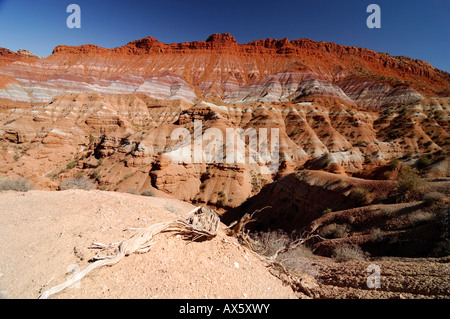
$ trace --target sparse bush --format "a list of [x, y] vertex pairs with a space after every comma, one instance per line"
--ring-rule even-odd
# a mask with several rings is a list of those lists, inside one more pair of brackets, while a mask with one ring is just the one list
[[261, 186], [260, 180], [259, 180], [258, 176], [254, 175], [252, 175], [251, 182], [252, 188], [252, 192], [257, 192]]
[[424, 156], [425, 157], [421, 157], [416, 163], [417, 168], [420, 170], [421, 170], [430, 165], [430, 161], [428, 157]]
[[290, 248], [288, 247], [295, 241], [295, 237], [282, 230], [274, 230], [272, 231], [250, 233], [251, 239], [253, 240], [254, 244], [252, 248], [258, 254], [263, 256], [272, 257], [277, 253], [276, 261], [280, 263], [288, 271], [298, 271], [306, 273], [314, 277], [317, 275], [317, 271], [314, 265], [314, 255], [306, 246], [297, 244]]
[[391, 206], [391, 205], [388, 205], [381, 207], [379, 210], [382, 215], [386, 217], [390, 217], [395, 214], [398, 210], [397, 208]]
[[297, 174], [299, 180], [301, 181], [305, 180], [308, 176], [309, 174], [309, 170], [304, 169], [300, 171], [301, 172]]
[[32, 189], [32, 187], [28, 182], [28, 181], [24, 179], [12, 180], [8, 178], [3, 178], [5, 179], [0, 179], [0, 191], [12, 190], [14, 191], [23, 192], [27, 192], [27, 191]]
[[211, 177], [211, 173], [209, 172], [203, 172], [201, 176], [200, 175], [200, 180], [202, 183]]
[[10, 120], [4, 123], [5, 126], [10, 124], [17, 120], [18, 119], [13, 119], [11, 120]]
[[123, 179], [126, 180], [133, 176], [134, 173], [129, 173], [125, 175]]
[[370, 196], [370, 191], [367, 190], [362, 188], [356, 188], [351, 191], [351, 195], [350, 195], [354, 200], [356, 204], [361, 205], [365, 205], [369, 203], [370, 201], [369, 194]]
[[89, 176], [93, 179], [97, 180], [100, 176], [100, 171], [101, 170], [97, 169], [92, 172], [91, 173]]
[[369, 164], [372, 163], [372, 160], [370, 155], [366, 154], [365, 156], [364, 154], [364, 162], [365, 164]]
[[427, 148], [432, 145], [433, 142], [432, 141], [428, 141], [424, 143], [423, 146]]
[[402, 170], [400, 174], [399, 178], [397, 182], [396, 190], [398, 201], [404, 201], [409, 200], [413, 198], [418, 195], [418, 191], [420, 187], [424, 185], [424, 181], [423, 180], [418, 173], [418, 171], [406, 165]]
[[429, 212], [418, 211], [409, 215], [408, 219], [410, 224], [413, 225], [415, 225], [431, 221], [435, 216], [434, 214]]
[[378, 228], [373, 228], [370, 233], [370, 237], [371, 241], [378, 242], [384, 239], [385, 237], [385, 232]]
[[328, 153], [324, 155], [323, 160], [323, 168], [327, 168], [331, 163], [332, 159], [331, 160], [331, 155]]
[[90, 190], [95, 189], [95, 187], [94, 183], [90, 180], [86, 178], [80, 177], [78, 178], [73, 178], [65, 180], [60, 184], [60, 189], [63, 190], [75, 189]]
[[141, 193], [142, 196], [153, 197], [155, 196], [155, 194], [153, 190], [149, 189], [150, 190], [146, 190]]
[[335, 223], [327, 225], [319, 230], [319, 235], [323, 237], [331, 239], [334, 238], [340, 238], [344, 237], [351, 231], [351, 227], [347, 224], [338, 224]]
[[76, 178], [83, 178], [84, 176], [84, 175], [83, 171], [78, 171], [76, 175]]
[[219, 197], [217, 203], [218, 204], [223, 207], [224, 207], [227, 202], [227, 198], [226, 194], [222, 191], [221, 191], [218, 193]]
[[395, 170], [399, 165], [399, 161], [396, 159], [392, 160], [389, 164], [389, 169], [391, 170]]
[[134, 189], [130, 189], [126, 191], [126, 193], [135, 195], [139, 195], [138, 191]]
[[306, 247], [302, 245], [298, 245], [293, 248], [286, 251], [280, 254], [277, 259], [283, 264], [286, 270], [291, 271], [299, 271], [308, 274], [313, 277], [315, 277], [318, 275], [318, 271], [315, 266], [313, 253]]
[[69, 170], [72, 169], [77, 166], [78, 161], [76, 160], [74, 161], [73, 161], [68, 164], [67, 164], [66, 168]]
[[387, 171], [383, 173], [383, 177], [387, 180], [389, 180], [391, 178], [392, 174], [392, 173], [391, 171]]
[[276, 230], [272, 231], [252, 233], [251, 238], [256, 242], [256, 246], [254, 248], [255, 252], [261, 255], [267, 256], [271, 256], [275, 254], [279, 250], [288, 246], [292, 242], [292, 238], [285, 232], [280, 230]]
[[412, 155], [412, 152], [407, 152], [402, 158], [402, 159], [407, 160], [411, 159]]
[[346, 246], [341, 246], [336, 248], [334, 252], [333, 257], [337, 262], [358, 261], [364, 261], [366, 258], [364, 254], [364, 253], [359, 246], [355, 246], [345, 245]]
[[298, 128], [294, 128], [289, 134], [288, 136], [291, 137], [297, 134], [298, 132]]
[[423, 199], [427, 205], [432, 205], [444, 202], [446, 197], [444, 194], [437, 192], [430, 192], [425, 195]]
[[354, 223], [356, 219], [355, 216], [349, 215], [347, 218], [347, 219], [350, 224]]
[[356, 144], [357, 144], [358, 147], [365, 147], [367, 146], [367, 142], [360, 140], [358, 140]]

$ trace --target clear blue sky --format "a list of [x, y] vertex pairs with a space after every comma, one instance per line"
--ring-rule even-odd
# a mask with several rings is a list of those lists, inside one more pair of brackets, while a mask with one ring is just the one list
[[[444, 0], [276, 0], [261, 0], [257, 1], [237, 0], [218, 1], [214, 0], [130, 0], [126, 1], [110, 0], [0, 0], [0, 46], [16, 51], [20, 48], [30, 50], [42, 57], [50, 55], [54, 47], [60, 44], [77, 45], [90, 43], [109, 48], [121, 46], [131, 41], [148, 36], [152, 36], [165, 43], [187, 42], [205, 40], [211, 33], [231, 33], [239, 43], [246, 43], [258, 39], [287, 37], [289, 39], [309, 38], [317, 41], [330, 41], [340, 44], [363, 47], [393, 55], [402, 55], [424, 60], [441, 69], [450, 72], [450, 0]], [[373, 2], [381, 7], [381, 29], [369, 29], [366, 25], [366, 7]], [[82, 11], [81, 29], [69, 29], [66, 25], [67, 16], [66, 9], [70, 3], [78, 4]]]

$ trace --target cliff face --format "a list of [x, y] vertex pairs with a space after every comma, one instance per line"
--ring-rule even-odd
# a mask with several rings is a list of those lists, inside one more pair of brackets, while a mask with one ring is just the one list
[[315, 95], [341, 99], [349, 104], [375, 108], [420, 100], [427, 97], [447, 96], [450, 84], [450, 75], [433, 67], [425, 62], [403, 57], [395, 57], [365, 49], [303, 39], [290, 41], [286, 39], [279, 40], [269, 39], [240, 44], [229, 34], [213, 34], [207, 40], [188, 43], [165, 44], [151, 37], [131, 42], [124, 46], [113, 49], [108, 49], [89, 44], [77, 47], [59, 46], [55, 48], [52, 55], [44, 59], [34, 60], [13, 60], [8, 53], [0, 66], [0, 74], [19, 80], [0, 91], [0, 97], [31, 102], [51, 100], [54, 96], [69, 92], [73, 93], [94, 92], [102, 94], [132, 93], [137, 92], [157, 98], [183, 99], [189, 101], [207, 97], [223, 100], [230, 103], [240, 103], [264, 101], [294, 101]]

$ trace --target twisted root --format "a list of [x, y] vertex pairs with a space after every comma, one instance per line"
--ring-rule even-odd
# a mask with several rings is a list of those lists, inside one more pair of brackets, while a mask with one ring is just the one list
[[52, 295], [60, 292], [79, 281], [88, 274], [95, 269], [104, 266], [111, 266], [119, 262], [125, 256], [135, 253], [145, 253], [151, 248], [153, 236], [163, 232], [176, 232], [194, 240], [202, 237], [209, 239], [216, 236], [220, 221], [218, 216], [212, 209], [205, 207], [198, 207], [189, 213], [190, 217], [185, 221], [180, 220], [174, 221], [157, 223], [141, 230], [127, 240], [117, 243], [109, 245], [105, 245], [96, 243], [94, 245], [104, 249], [115, 248], [114, 253], [109, 256], [95, 256], [96, 261], [83, 270], [75, 274], [65, 282], [46, 291], [38, 298], [45, 299]]

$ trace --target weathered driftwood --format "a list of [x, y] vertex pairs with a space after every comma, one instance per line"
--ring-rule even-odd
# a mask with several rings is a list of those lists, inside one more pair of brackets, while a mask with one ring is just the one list
[[175, 232], [191, 239], [196, 240], [200, 238], [210, 239], [216, 236], [220, 221], [219, 217], [212, 209], [205, 207], [198, 207], [189, 213], [190, 216], [185, 221], [181, 220], [157, 223], [150, 226], [139, 231], [129, 239], [116, 243], [108, 245], [97, 243], [92, 244], [98, 248], [107, 249], [115, 249], [111, 255], [98, 255], [93, 259], [97, 260], [83, 270], [75, 274], [65, 282], [46, 291], [38, 298], [45, 299], [52, 295], [60, 292], [76, 283], [92, 271], [97, 268], [104, 266], [111, 266], [119, 262], [125, 256], [135, 253], [144, 253], [149, 251], [153, 243], [152, 240], [155, 235], [164, 232]]

